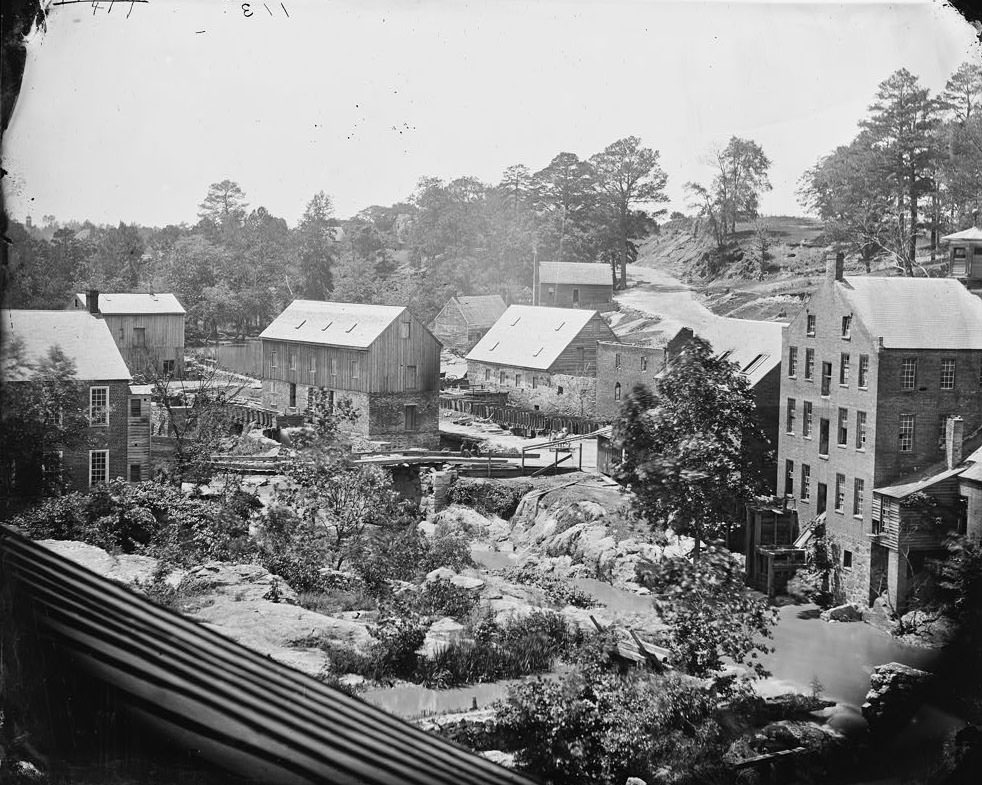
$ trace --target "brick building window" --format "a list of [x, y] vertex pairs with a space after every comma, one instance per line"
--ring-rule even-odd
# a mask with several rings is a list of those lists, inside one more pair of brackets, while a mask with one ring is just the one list
[[794, 434], [794, 429], [796, 410], [796, 400], [793, 398], [788, 398], [787, 401], [786, 424], [786, 430], [788, 434]]
[[614, 358], [614, 365], [615, 369], [621, 369], [621, 353], [615, 353]]
[[842, 317], [841, 324], [841, 338], [850, 338], [851, 332], [851, 322], [852, 316], [848, 315]]
[[901, 378], [902, 384], [902, 388], [906, 390], [911, 390], [915, 388], [916, 384], [917, 359], [913, 358], [905, 358], [902, 364], [902, 374]]
[[414, 405], [408, 405], [404, 407], [405, 429], [407, 431], [413, 431], [417, 430], [417, 407]]
[[621, 383], [616, 383], [614, 387], [614, 401], [621, 401]]
[[955, 386], [955, 359], [951, 358], [943, 358], [941, 361], [940, 386], [941, 390], [953, 390]]
[[805, 357], [804, 378], [807, 380], [812, 380], [814, 376], [815, 354], [813, 349], [805, 349]]
[[809, 337], [814, 337], [816, 334], [816, 315], [812, 314], [808, 314], [806, 318], [806, 335]]
[[837, 445], [845, 447], [848, 443], [848, 409], [839, 407], [838, 412]]
[[864, 480], [860, 478], [854, 478], [853, 516], [863, 516], [864, 494]]
[[800, 499], [807, 502], [810, 498], [810, 466], [802, 462], [801, 468]]
[[911, 452], [913, 446], [915, 414], [901, 414], [899, 418], [899, 428], [898, 432], [899, 440], [899, 450], [902, 452]]
[[93, 450], [89, 452], [89, 485], [92, 486], [102, 483], [108, 482], [108, 450]]
[[795, 377], [797, 373], [797, 365], [798, 349], [794, 346], [789, 347], [788, 364], [788, 377]]
[[869, 359], [869, 355], [860, 355], [859, 361], [858, 378], [858, 386], [863, 389], [868, 388]]
[[834, 508], [836, 512], [844, 513], [845, 495], [845, 488], [846, 482], [844, 474], [837, 473], [835, 479], [835, 495], [834, 500], [835, 506]]
[[819, 451], [820, 456], [828, 457], [829, 451], [829, 437], [830, 423], [827, 418], [820, 418]]
[[812, 401], [803, 401], [802, 434], [803, 437], [811, 437], [812, 426], [813, 406]]
[[784, 495], [793, 497], [794, 493], [794, 461], [786, 459], [785, 476]]
[[864, 411], [857, 411], [856, 416], [856, 436], [855, 445], [856, 449], [865, 449], [866, 439], [867, 413]]
[[839, 385], [848, 385], [850, 373], [850, 356], [847, 352], [840, 355], [840, 374]]
[[109, 388], [105, 386], [90, 387], [89, 422], [90, 426], [108, 426], [108, 392]]
[[832, 372], [832, 364], [829, 362], [823, 362], [822, 365], [821, 390], [821, 396], [830, 396]]

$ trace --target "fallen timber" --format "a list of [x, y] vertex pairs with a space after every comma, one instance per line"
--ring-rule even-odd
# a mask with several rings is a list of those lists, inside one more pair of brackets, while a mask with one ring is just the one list
[[[632, 629], [626, 628], [631, 640], [618, 640], [614, 649], [611, 653], [620, 660], [631, 664], [649, 667], [659, 673], [674, 669], [668, 662], [671, 653], [668, 649], [643, 640]], [[594, 616], [590, 614], [590, 618], [597, 630], [602, 632], [606, 629], [598, 622]]]

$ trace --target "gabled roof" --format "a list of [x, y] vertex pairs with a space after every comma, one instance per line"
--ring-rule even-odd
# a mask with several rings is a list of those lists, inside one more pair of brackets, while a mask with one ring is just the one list
[[610, 266], [602, 263], [548, 262], [539, 262], [539, 282], [546, 284], [558, 284], [606, 285], [613, 286]]
[[842, 282], [836, 282], [837, 289], [854, 310], [854, 314], [875, 340], [882, 337], [884, 348], [956, 350], [961, 349], [982, 349], [982, 299], [972, 294], [956, 279], [893, 277], [846, 277]]
[[737, 364], [741, 372], [746, 376], [751, 387], [755, 385], [776, 367], [781, 364], [784, 323], [720, 317], [697, 330], [697, 335], [710, 343], [717, 355]]
[[921, 491], [949, 478], [958, 475], [963, 472], [965, 467], [956, 467], [952, 469], [942, 471], [925, 478], [891, 486], [887, 486], [874, 489], [874, 493], [898, 499], [902, 499], [916, 492]]
[[970, 227], [970, 228], [951, 234], [939, 238], [943, 241], [982, 241], [982, 230], [976, 227]]
[[[107, 315], [169, 314], [178, 314], [183, 315], [187, 313], [173, 293], [107, 293], [99, 292], [98, 307], [100, 312]], [[84, 308], [86, 304], [86, 293], [76, 293], [75, 298], [75, 306]]]
[[967, 466], [961, 474], [959, 478], [982, 483], [982, 448], [979, 448], [965, 459]]
[[[51, 347], [58, 346], [75, 364], [77, 380], [129, 380], [131, 375], [104, 320], [85, 311], [75, 310], [2, 310], [0, 314], [5, 345], [9, 337], [18, 337], [23, 344], [27, 361], [35, 363], [46, 357]], [[21, 373], [13, 378], [29, 378]]]
[[455, 298], [461, 313], [468, 325], [480, 327], [491, 326], [505, 311], [507, 306], [500, 295], [478, 295], [474, 296], [459, 296]]
[[260, 339], [271, 339], [361, 349], [366, 349], [397, 319], [408, 312], [405, 307], [306, 300], [294, 300], [260, 335]]
[[548, 369], [598, 312], [590, 310], [521, 305], [511, 305], [466, 356], [466, 360], [540, 370]]

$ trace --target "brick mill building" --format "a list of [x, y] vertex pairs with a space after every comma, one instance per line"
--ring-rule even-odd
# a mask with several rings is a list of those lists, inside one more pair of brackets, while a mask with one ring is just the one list
[[302, 414], [309, 404], [320, 399], [333, 406], [341, 397], [350, 400], [359, 416], [347, 430], [367, 440], [384, 442], [399, 447], [438, 447], [438, 404], [441, 343], [406, 307], [295, 300], [261, 333], [263, 405], [284, 414]]
[[598, 341], [617, 342], [617, 338], [598, 312], [590, 310], [511, 305], [467, 356], [468, 376], [471, 386], [507, 392], [509, 403], [532, 411], [576, 417], [596, 417]]
[[[150, 458], [149, 397], [130, 387], [131, 376], [105, 321], [97, 315], [84, 310], [3, 310], [0, 314], [4, 328], [4, 341], [15, 339], [21, 343], [26, 361], [36, 363], [45, 358], [52, 347], [58, 347], [75, 365], [75, 378], [79, 386], [79, 406], [88, 419], [87, 444], [71, 450], [54, 449], [49, 457], [58, 466], [73, 489], [84, 490], [94, 485], [118, 478], [134, 481], [148, 480]], [[31, 377], [16, 367], [8, 370], [3, 383], [12, 384]]]
[[433, 333], [445, 348], [464, 354], [472, 348], [505, 311], [507, 306], [500, 295], [477, 295], [473, 296], [458, 296], [450, 299], [435, 318], [431, 328]]
[[613, 301], [613, 280], [610, 266], [604, 263], [587, 263], [542, 261], [537, 264], [538, 280], [533, 289], [536, 305], [580, 309], [611, 310]]
[[960, 440], [970, 444], [982, 429], [982, 301], [953, 279], [843, 277], [841, 255], [824, 281], [786, 331], [784, 340], [778, 461], [778, 492], [792, 498], [804, 526], [823, 513], [838, 562], [835, 587], [840, 599], [866, 603], [885, 592], [895, 607], [903, 602], [904, 580], [897, 577], [917, 567], [910, 555], [926, 544], [891, 536], [879, 506], [874, 510], [874, 489], [885, 489], [888, 496], [892, 485], [944, 461], [947, 424], [960, 416]]

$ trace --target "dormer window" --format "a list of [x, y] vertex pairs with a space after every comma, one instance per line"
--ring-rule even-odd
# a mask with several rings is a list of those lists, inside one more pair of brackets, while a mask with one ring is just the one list
[[566, 322], [562, 321], [555, 329], [555, 331], [557, 331], [561, 330], [565, 326]]
[[305, 319], [296, 325], [294, 329], [299, 329], [305, 324], [307, 320]]

